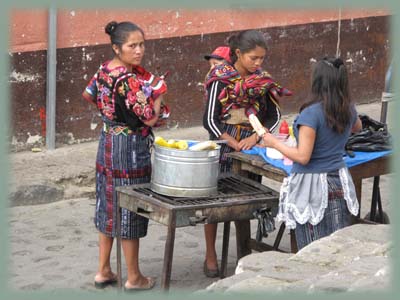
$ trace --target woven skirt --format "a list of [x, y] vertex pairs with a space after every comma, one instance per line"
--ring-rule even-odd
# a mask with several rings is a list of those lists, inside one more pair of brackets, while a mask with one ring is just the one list
[[[104, 234], [111, 237], [116, 237], [116, 224], [117, 200], [115, 188], [119, 186], [146, 183], [150, 182], [151, 176], [151, 159], [150, 148], [152, 139], [151, 136], [144, 137], [139, 134], [126, 135], [122, 134], [117, 135], [106, 133], [102, 131], [99, 142], [96, 164], [96, 205], [94, 222], [97, 229]], [[121, 211], [121, 237], [127, 239], [136, 239], [146, 236], [148, 225], [148, 219], [122, 208]]]
[[304, 247], [314, 241], [327, 236], [338, 230], [348, 226], [353, 223], [352, 215], [348, 208], [348, 205], [344, 197], [344, 190], [340, 179], [339, 172], [335, 172], [327, 173], [328, 198], [327, 205], [322, 219], [317, 225], [313, 225], [309, 222], [302, 224], [296, 223], [295, 233], [298, 250]]
[[[251, 129], [243, 128], [238, 127], [240, 126], [225, 123], [223, 126], [223, 130], [222, 131], [227, 133], [238, 141], [239, 141], [252, 135], [253, 131]], [[220, 155], [220, 171], [221, 173], [230, 172], [232, 169], [233, 160], [226, 155], [229, 153], [234, 152], [234, 149], [229, 146], [226, 144], [221, 144]], [[210, 135], [210, 139], [215, 139], [214, 135]]]
[[[234, 149], [226, 144], [221, 144], [220, 154], [220, 158], [219, 162], [220, 164], [220, 173], [224, 173], [231, 172], [232, 170], [233, 161], [232, 158], [226, 157], [228, 153], [234, 152]], [[229, 124], [224, 124], [223, 131], [227, 133], [233, 137], [238, 141], [239, 141], [250, 136], [254, 133], [252, 129], [242, 128], [240, 126]], [[249, 178], [256, 181], [261, 183], [262, 176], [253, 173], [249, 173]], [[209, 139], [216, 139], [211, 134]]]

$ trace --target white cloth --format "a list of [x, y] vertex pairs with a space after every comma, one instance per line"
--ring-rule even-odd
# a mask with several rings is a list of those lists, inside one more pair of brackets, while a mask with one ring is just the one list
[[[328, 192], [327, 173], [294, 173], [284, 179], [280, 192], [279, 207], [278, 213], [276, 217], [277, 221], [283, 221], [288, 229], [295, 229], [296, 223], [303, 224], [309, 222], [313, 225], [317, 225], [323, 218], [325, 210], [328, 205]], [[347, 167], [339, 169], [339, 176], [343, 190], [344, 198], [347, 204], [347, 207], [351, 214], [357, 216], [359, 209], [359, 204], [356, 195], [353, 181]]]

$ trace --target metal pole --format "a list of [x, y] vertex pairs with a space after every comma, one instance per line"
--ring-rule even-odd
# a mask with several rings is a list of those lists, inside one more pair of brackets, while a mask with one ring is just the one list
[[46, 146], [48, 150], [55, 150], [55, 134], [56, 112], [56, 63], [57, 65], [56, 57], [57, 47], [56, 43], [57, 35], [57, 10], [53, 7], [49, 7], [48, 28], [48, 38], [47, 61], [47, 78], [46, 101]]
[[386, 73], [385, 80], [384, 91], [382, 94], [382, 104], [380, 122], [385, 123], [386, 125], [387, 118], [388, 102], [392, 100], [392, 98], [393, 94], [391, 92], [392, 88], [391, 84], [392, 84], [391, 76], [392, 78], [392, 63], [391, 63]]
[[[377, 221], [381, 223], [387, 223], [387, 220], [384, 221], [380, 191], [379, 185], [380, 183], [380, 176], [375, 176], [374, 178], [371, 205], [370, 216], [370, 220], [375, 222]], [[382, 94], [381, 111], [380, 122], [386, 124], [387, 122], [387, 118], [388, 102], [392, 100], [393, 93], [390, 93], [391, 89], [392, 64], [391, 63], [386, 73], [385, 80], [384, 91]], [[379, 217], [376, 221], [376, 212], [378, 206]]]

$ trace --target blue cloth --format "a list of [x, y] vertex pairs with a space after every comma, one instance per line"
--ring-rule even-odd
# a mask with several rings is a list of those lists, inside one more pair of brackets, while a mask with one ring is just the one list
[[[369, 152], [364, 152], [354, 151], [355, 156], [356, 157], [352, 158], [346, 155], [343, 159], [345, 163], [348, 168], [382, 157], [391, 154], [392, 150], [387, 151]], [[242, 150], [241, 152], [248, 154], [258, 155], [262, 157], [265, 161], [273, 166], [282, 170], [289, 175], [291, 172], [292, 166], [284, 165], [282, 159], [273, 159], [269, 158], [266, 154], [266, 148], [262, 147], [254, 147], [249, 150]]]
[[309, 162], [305, 165], [293, 162], [293, 172], [298, 173], [325, 173], [331, 171], [337, 170], [345, 166], [342, 158], [345, 145], [351, 133], [351, 129], [357, 119], [357, 114], [354, 105], [351, 108], [351, 119], [349, 124], [345, 129], [343, 133], [336, 132], [328, 126], [321, 102], [318, 102], [307, 107], [298, 115], [294, 122], [293, 128], [295, 137], [298, 141], [298, 136], [299, 126], [304, 125], [314, 129], [316, 133], [316, 136], [313, 150]]

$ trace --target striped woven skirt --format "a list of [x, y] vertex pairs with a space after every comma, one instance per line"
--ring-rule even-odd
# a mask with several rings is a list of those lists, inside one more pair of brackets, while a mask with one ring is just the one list
[[[241, 127], [238, 125], [227, 124], [225, 123], [223, 127], [223, 132], [227, 133], [238, 141], [239, 141], [252, 135], [253, 134], [252, 129], [245, 127], [246, 128]], [[233, 161], [231, 158], [227, 157], [227, 154], [232, 152], [235, 150], [226, 144], [221, 144], [220, 155], [220, 172], [222, 173], [226, 172], [230, 172], [232, 168]], [[215, 137], [210, 135], [210, 139], [215, 139]]]
[[344, 197], [344, 193], [340, 178], [338, 171], [327, 173], [328, 195], [328, 204], [321, 221], [317, 224], [313, 225], [308, 222], [302, 225], [296, 222], [295, 234], [297, 243], [298, 251], [313, 241], [325, 237], [342, 228], [352, 225], [353, 220], [352, 215], [349, 210], [346, 201]]
[[[227, 133], [233, 137], [238, 141], [239, 141], [250, 136], [254, 133], [252, 129], [247, 127], [243, 127], [239, 125], [234, 125], [225, 123], [223, 127], [223, 132]], [[220, 155], [220, 161], [219, 159], [220, 167], [220, 173], [232, 172], [233, 159], [226, 156], [235, 150], [226, 144], [221, 144]], [[256, 174], [250, 173], [249, 178], [258, 181], [256, 182], [261, 182], [262, 176]], [[210, 134], [210, 139], [215, 139], [215, 137]]]
[[[106, 133], [102, 131], [99, 142], [96, 164], [96, 205], [94, 222], [97, 229], [104, 234], [111, 237], [116, 237], [116, 224], [117, 200], [115, 188], [119, 186], [146, 183], [150, 182], [151, 176], [151, 161], [150, 148], [152, 140], [151, 135], [144, 137], [139, 134], [133, 134], [129, 135], [119, 134], [118, 135]], [[127, 239], [136, 239], [147, 235], [148, 219], [122, 208], [121, 211], [121, 237]]]

